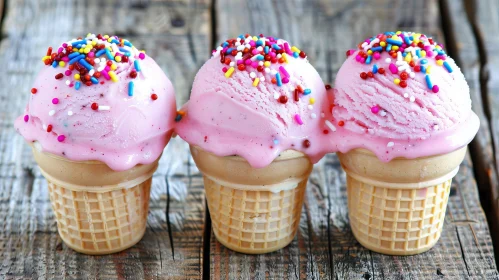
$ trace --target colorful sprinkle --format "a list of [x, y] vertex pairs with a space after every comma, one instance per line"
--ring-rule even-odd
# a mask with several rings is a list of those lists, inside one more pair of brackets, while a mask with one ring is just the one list
[[151, 94], [151, 99], [153, 100], [157, 100], [158, 99], [158, 95], [156, 94]]
[[32, 94], [36, 94], [37, 93], [37, 89], [36, 88], [32, 88], [31, 91]]
[[252, 87], [257, 87], [260, 81], [260, 79], [259, 78], [255, 78], [252, 85], [254, 86]]
[[58, 141], [61, 142], [65, 141], [66, 138], [65, 135], [59, 135], [57, 138]]
[[311, 90], [309, 89], [305, 89], [303, 92], [304, 95], [309, 95], [311, 92]]
[[294, 117], [295, 120], [299, 125], [303, 125], [304, 124], [302, 120], [300, 115], [299, 114], [295, 114]]
[[234, 71], [234, 67], [230, 67], [225, 74], [226, 79], [227, 78], [230, 78], [232, 75]]
[[115, 72], [114, 71], [110, 71], [107, 73], [113, 82], [118, 82], [119, 80]]
[[282, 82], [280, 73], [276, 73], [275, 75], [277, 84], [277, 86], [280, 86], [278, 87], [282, 86]]
[[453, 71], [452, 67], [450, 65], [446, 60], [445, 62], [444, 60], [443, 65], [449, 73], [452, 73]]
[[52, 103], [56, 105], [57, 104], [59, 103], [59, 99], [57, 98], [53, 98], [52, 101]]
[[137, 72], [140, 72], [141, 70], [140, 63], [139, 65], [139, 60], [135, 60], [134, 63], [134, 67]]
[[24, 117], [24, 121], [27, 122], [29, 121], [29, 115], [25, 115]]
[[129, 82], [128, 91], [128, 96], [133, 96], [134, 94], [134, 82], [132, 81]]

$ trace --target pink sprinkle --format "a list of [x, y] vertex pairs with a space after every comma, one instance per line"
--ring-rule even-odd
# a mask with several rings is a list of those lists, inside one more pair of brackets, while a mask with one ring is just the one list
[[146, 57], [144, 53], [141, 52], [139, 55], [139, 58], [142, 60], [146, 58], [144, 57]]
[[53, 104], [58, 104], [59, 103], [59, 99], [57, 98], [53, 98], [52, 101]]
[[63, 48], [61, 47], [58, 48], [58, 53], [61, 53], [63, 50]]
[[294, 118], [296, 122], [300, 125], [303, 125], [303, 122], [299, 114], [295, 114]]
[[257, 46], [256, 45], [255, 41], [251, 40], [249, 43], [251, 47]]
[[252, 62], [251, 65], [253, 68], [257, 68], [258, 66], [258, 62], [254, 61], [256, 62]]
[[63, 142], [64, 141], [66, 137], [63, 135], [59, 135], [57, 138], [57, 139], [59, 142]]
[[256, 49], [253, 49], [252, 52], [253, 55], [255, 55], [259, 53], [260, 52]]
[[222, 53], [225, 54], [228, 49], [228, 47], [224, 47], [222, 50]]
[[[407, 44], [403, 43], [401, 46], [401, 48], [405, 48], [404, 49], [407, 47]], [[404, 37], [403, 35], [402, 37]]]
[[246, 65], [251, 65], [252, 61], [249, 59], [248, 58], [245, 62]]
[[375, 58], [373, 59], [379, 60], [381, 56], [379, 52], [375, 52], [373, 56]]
[[276, 57], [276, 53], [274, 52], [270, 52], [270, 54], [271, 58], [272, 58]]
[[375, 106], [371, 107], [371, 112], [374, 114], [378, 114], [379, 110], [380, 110], [378, 106]]
[[70, 76], [71, 74], [71, 70], [66, 70], [65, 73], [66, 76]]
[[432, 88], [432, 90], [434, 93], [438, 93], [439, 92], [439, 88], [438, 85], [434, 85]]
[[357, 55], [356, 57], [356, 61], [360, 62], [362, 58], [360, 55]]
[[289, 83], [289, 78], [287, 77], [283, 77], [282, 79], [282, 83], [286, 84]]
[[227, 67], [223, 67], [222, 70], [225, 74], [228, 70]]
[[70, 83], [69, 87], [73, 87], [75, 85], [72, 83]]
[[110, 67], [111, 66], [106, 66], [104, 69], [105, 72], [109, 72], [111, 70]]
[[389, 71], [390, 70], [392, 74], [397, 74], [398, 72], [398, 70], [395, 64], [394, 63], [390, 63], [389, 67]]
[[69, 57], [66, 56], [61, 59], [61, 60], [65, 62], [69, 62]]
[[283, 66], [280, 66], [279, 68], [280, 72], [285, 76], [283, 77], [287, 77], [289, 78], [290, 76], [288, 72], [287, 72]]
[[62, 47], [63, 46], [65, 48], [68, 46], [67, 43], [63, 43]]
[[110, 77], [107, 71], [102, 71], [101, 73], [105, 78], [106, 80], [110, 80]]
[[242, 64], [245, 62], [242, 60], [237, 60], [237, 65]]
[[24, 121], [27, 122], [29, 121], [29, 115], [25, 115], [24, 117]]
[[93, 53], [95, 52], [89, 52], [88, 55], [88, 57], [93, 58], [95, 54]]
[[293, 54], [290, 48], [288, 43], [286, 43], [288, 42], [284, 43], [284, 49], [287, 54], [292, 55], [293, 55]]
[[435, 60], [446, 60], [446, 56], [441, 55], [437, 55], [435, 58]]
[[426, 56], [430, 58], [433, 57], [433, 51], [429, 50], [431, 51], [427, 51], [426, 54]]
[[423, 47], [425, 48], [424, 49], [426, 52], [431, 51], [431, 46], [427, 45]]
[[363, 63], [365, 63], [365, 58], [361, 58], [360, 62]]
[[403, 53], [405, 51], [405, 47], [402, 47], [398, 50]]

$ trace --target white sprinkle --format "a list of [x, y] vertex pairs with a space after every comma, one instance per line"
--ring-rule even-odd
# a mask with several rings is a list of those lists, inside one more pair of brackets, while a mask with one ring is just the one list
[[387, 145], [387, 147], [393, 147], [394, 146], [394, 142], [389, 142]]
[[95, 58], [94, 61], [96, 63], [100, 63], [100, 58]]
[[235, 62], [231, 61], [233, 62], [230, 62], [229, 66], [233, 67], [234, 65], [235, 67]]
[[95, 71], [96, 70], [92, 69], [87, 73], [91, 76], [93, 76], [95, 72]]
[[309, 105], [307, 106], [309, 110], [313, 110], [313, 105]]
[[440, 129], [439, 128], [439, 126], [438, 125], [434, 125], [433, 129], [436, 130]]
[[277, 73], [277, 71], [273, 69], [272, 68], [270, 72], [271, 74], [271, 75], [275, 76]]
[[250, 75], [251, 78], [255, 78], [256, 77], [256, 73], [255, 72], [251, 72]]
[[420, 58], [416, 55], [413, 55], [413, 59], [416, 60]]
[[274, 97], [273, 95], [274, 99], [278, 99], [280, 96], [281, 95], [277, 92], [274, 92]]
[[336, 127], [328, 120], [326, 120], [325, 123], [328, 128], [332, 131], [334, 132], [336, 131]]
[[402, 61], [403, 60], [403, 56], [402, 56], [401, 52], [397, 52], [397, 61]]
[[241, 46], [241, 45], [240, 41], [236, 41], [235, 46], [237, 47]]
[[261, 46], [260, 46], [256, 49], [260, 52], [263, 51], [263, 47]]
[[382, 117], [386, 116], [387, 114], [385, 110], [381, 110], [380, 115]]
[[324, 118], [325, 116], [325, 115], [322, 111], [321, 113], [321, 117]]
[[65, 84], [69, 86], [71, 82], [70, 80], [66, 80]]
[[270, 68], [266, 68], [264, 69], [265, 73], [269, 73], [270, 72]]
[[261, 77], [260, 78], [260, 82], [264, 82], [265, 81], [265, 77], [263, 76]]
[[395, 64], [397, 66], [401, 66], [405, 64], [407, 64], [407, 62], [405, 61], [396, 61]]
[[242, 51], [246, 48], [245, 47], [244, 45], [241, 45], [237, 46], [237, 48], [238, 51]]
[[277, 57], [277, 59], [281, 58], [282, 56], [283, 55], [279, 54], [275, 57]]
[[403, 97], [404, 95], [404, 98], [409, 98], [409, 94], [408, 93], [404, 93]]
[[249, 45], [249, 42], [252, 40], [250, 38], [246, 38], [245, 41], [245, 43]]
[[415, 101], [415, 97], [413, 96], [410, 97], [410, 102], [414, 102]]
[[403, 71], [409, 69], [409, 65], [404, 65], [400, 66], [398, 68], [397, 67], [398, 71]]
[[251, 45], [249, 44], [245, 44], [245, 48], [251, 49], [249, 48], [251, 48]]
[[68, 111], [67, 115], [68, 113], [68, 116], [72, 116], [73, 114], [73, 112], [72, 111]]
[[412, 78], [414, 78], [415, 77], [415, 73], [412, 72], [408, 75]]
[[50, 112], [49, 110], [49, 116], [53, 116], [55, 114], [55, 110], [51, 110]]
[[103, 63], [106, 63], [106, 58], [102, 57], [100, 59], [102, 60], [99, 62]]
[[100, 105], [102, 106], [98, 106], [98, 110], [102, 111], [109, 110], [110, 110], [110, 106], [104, 106]]
[[263, 66], [264, 64], [264, 62], [263, 61], [259, 61], [258, 64], [259, 66]]
[[385, 61], [387, 63], [391, 63], [391, 58], [386, 58]]
[[314, 119], [318, 116], [314, 113], [312, 113], [311, 116], [312, 119]]
[[47, 125], [43, 124], [42, 126], [44, 131], [45, 130], [46, 132], [47, 128]]

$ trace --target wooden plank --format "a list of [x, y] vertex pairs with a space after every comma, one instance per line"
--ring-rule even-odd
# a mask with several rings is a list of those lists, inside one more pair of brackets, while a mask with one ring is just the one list
[[[467, 157], [454, 181], [452, 194], [442, 236], [438, 244], [429, 252], [419, 255], [407, 257], [393, 257], [374, 253], [360, 246], [351, 233], [348, 220], [345, 181], [345, 176], [335, 155], [327, 155], [315, 168], [309, 182], [299, 233], [291, 245], [277, 252], [260, 256], [250, 256], [232, 252], [218, 243], [212, 233], [210, 268], [212, 277], [216, 279], [273, 278], [300, 278], [374, 279], [378, 278], [399, 279], [439, 278], [444, 275], [451, 279], [475, 277], [484, 275], [491, 278], [499, 277], [496, 269], [486, 220], [478, 200], [476, 184], [472, 176], [470, 159]], [[289, 40], [307, 52], [311, 61], [326, 82], [331, 82], [345, 58], [345, 52], [370, 35], [389, 30], [415, 30], [433, 35], [442, 42], [439, 22], [440, 14], [438, 2], [434, 0], [403, 2], [391, 0], [375, 1], [322, 0], [308, 1], [236, 1], [220, 0], [216, 2], [217, 43], [245, 32], [275, 36]]]
[[15, 133], [12, 124], [13, 119], [22, 112], [27, 101], [30, 87], [38, 70], [44, 65], [39, 60], [48, 45], [54, 46], [68, 39], [85, 34], [89, 31], [123, 35], [148, 52], [166, 72], [176, 88], [178, 105], [187, 100], [194, 75], [208, 53], [210, 22], [209, 3], [203, 0], [181, 1], [64, 1], [32, 1], [9, 1], [7, 16], [2, 32], [5, 38], [0, 45], [0, 60], [4, 66], [0, 69], [2, 88], [0, 92], [0, 219], [2, 225], [0, 229], [0, 279], [26, 278], [127, 279], [145, 278], [150, 279], [162, 278], [197, 279], [202, 278], [202, 241], [205, 208], [202, 184], [196, 168], [191, 161], [187, 145], [179, 139], [172, 140], [165, 151], [158, 171], [154, 174], [147, 231], [142, 241], [132, 248], [118, 254], [95, 257], [76, 253], [63, 244], [57, 233], [55, 218], [50, 206], [47, 185], [32, 158], [30, 150], [21, 137]]

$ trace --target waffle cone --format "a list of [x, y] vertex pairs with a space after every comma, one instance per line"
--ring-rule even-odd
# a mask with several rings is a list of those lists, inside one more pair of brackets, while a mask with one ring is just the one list
[[121, 251], [135, 245], [145, 233], [149, 204], [152, 176], [158, 165], [158, 161], [148, 165], [138, 165], [130, 170], [119, 172], [114, 171], [105, 164], [98, 161], [88, 161], [76, 162], [50, 154], [41, 152], [33, 146], [33, 151], [35, 159], [39, 165], [42, 173], [48, 182], [51, 203], [56, 217], [58, 229], [60, 236], [67, 246], [81, 253], [93, 255], [109, 254]]
[[247, 161], [240, 157], [236, 156], [219, 157], [192, 145], [191, 152], [198, 167], [203, 174], [206, 196], [212, 221], [213, 230], [218, 241], [228, 248], [238, 252], [249, 254], [261, 254], [275, 251], [288, 245], [293, 239], [296, 234], [300, 219], [306, 185], [313, 166], [306, 156], [296, 151], [287, 151], [282, 154], [267, 167], [259, 169], [252, 168]]
[[338, 153], [341, 164], [347, 175], [347, 187], [349, 216], [352, 231], [356, 238], [364, 247], [377, 252], [390, 255], [410, 255], [422, 253], [432, 248], [440, 238], [452, 179], [457, 172], [466, 152], [466, 147], [447, 154], [413, 159], [397, 158], [387, 163], [382, 162], [371, 152], [361, 149], [356, 149], [344, 154]]

